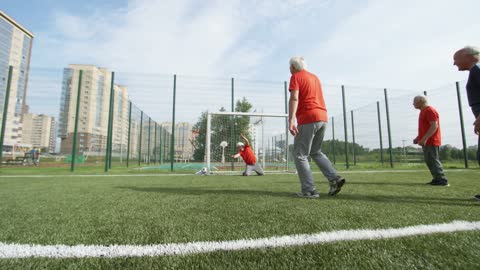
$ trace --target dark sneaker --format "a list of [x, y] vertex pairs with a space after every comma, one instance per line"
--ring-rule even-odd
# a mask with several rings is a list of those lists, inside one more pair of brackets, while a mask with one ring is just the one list
[[341, 177], [342, 176], [337, 176], [337, 178], [331, 181], [329, 181], [330, 187], [330, 189], [327, 195], [334, 196], [340, 192], [342, 187], [345, 183], [345, 178]]
[[296, 196], [304, 198], [319, 198], [319, 194], [317, 190], [312, 190], [314, 191], [304, 193], [302, 192], [296, 193]]
[[443, 179], [441, 180], [436, 180], [432, 181], [430, 185], [435, 186], [449, 186], [448, 181], [449, 180]]
[[431, 181], [426, 183], [428, 185], [433, 185], [431, 184], [435, 182], [435, 181], [433, 178]]
[[480, 201], [480, 194], [476, 195], [475, 194], [474, 199], [475, 199]]

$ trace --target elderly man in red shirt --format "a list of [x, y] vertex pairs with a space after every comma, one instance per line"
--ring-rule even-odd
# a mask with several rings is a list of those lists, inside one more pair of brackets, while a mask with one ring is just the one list
[[238, 153], [232, 156], [232, 158], [237, 158], [241, 156], [245, 163], [246, 163], [245, 170], [242, 175], [245, 176], [250, 176], [252, 172], [253, 171], [254, 171], [260, 176], [264, 175], [263, 169], [260, 166], [256, 161], [256, 157], [254, 152], [253, 151], [247, 138], [242, 134], [241, 133], [241, 137], [244, 142], [239, 142], [237, 143]]
[[314, 161], [328, 181], [330, 186], [329, 195], [333, 196], [340, 192], [341, 188], [345, 183], [345, 179], [338, 174], [327, 157], [322, 153], [321, 148], [328, 121], [327, 111], [323, 96], [322, 88], [319, 79], [315, 74], [308, 72], [305, 68], [305, 62], [303, 57], [292, 57], [290, 60], [290, 70], [291, 74], [289, 90], [290, 91], [289, 110], [289, 131], [294, 137], [294, 147], [293, 154], [297, 171], [301, 185], [301, 192], [296, 196], [307, 198], [318, 198], [319, 194], [315, 186], [313, 176], [308, 159], [308, 155]]
[[441, 145], [441, 132], [440, 128], [439, 115], [436, 109], [429, 105], [425, 96], [416, 96], [413, 101], [414, 108], [420, 110], [418, 125], [418, 136], [413, 141], [413, 143], [422, 146], [425, 162], [430, 171], [433, 178], [432, 181], [427, 183], [428, 184], [438, 186], [449, 186], [448, 181], [445, 176], [439, 157], [439, 148]]

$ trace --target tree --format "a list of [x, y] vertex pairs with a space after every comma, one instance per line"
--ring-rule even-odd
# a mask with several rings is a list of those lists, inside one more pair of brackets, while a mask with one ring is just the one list
[[[249, 125], [250, 119], [246, 116], [235, 116], [213, 115], [211, 121], [211, 151], [222, 151], [220, 144], [223, 141], [227, 141], [229, 145], [225, 149], [227, 153], [234, 153], [236, 150], [235, 145], [240, 133], [243, 133], [250, 141], [251, 139], [249, 132]], [[198, 133], [194, 142], [194, 160], [199, 161], [203, 161], [205, 156], [207, 121], [207, 112], [202, 112], [197, 122], [193, 127], [194, 132]], [[249, 112], [253, 105], [244, 97], [236, 102], [235, 111], [238, 112]], [[218, 110], [221, 112], [225, 112], [226, 110], [223, 106]], [[231, 155], [227, 155], [228, 158]]]

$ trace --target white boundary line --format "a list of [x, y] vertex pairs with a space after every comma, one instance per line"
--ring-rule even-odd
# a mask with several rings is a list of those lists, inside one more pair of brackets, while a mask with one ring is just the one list
[[[0, 178], [59, 178], [82, 177], [154, 177], [187, 176], [191, 176], [200, 177], [202, 176], [192, 174], [110, 174], [75, 174], [61, 175], [63, 174], [53, 175], [0, 175]], [[352, 171], [338, 171], [339, 174], [360, 174], [387, 173], [405, 173], [424, 172], [428, 172], [428, 170], [386, 170]], [[468, 169], [456, 169], [452, 170], [443, 170], [450, 173], [461, 172], [470, 172], [480, 174], [480, 171], [476, 170]], [[293, 172], [277, 172], [267, 173], [273, 175], [286, 174], [293, 175]], [[238, 171], [238, 174], [229, 175], [221, 174], [214, 174], [209, 176], [235, 176], [241, 175], [241, 171]], [[322, 172], [312, 172], [315, 174], [319, 174]]]
[[91, 246], [85, 245], [68, 246], [64, 245], [49, 245], [9, 244], [0, 242], [0, 258], [25, 258], [32, 257], [65, 258], [106, 257], [108, 258], [123, 257], [158, 256], [173, 255], [183, 255], [203, 253], [218, 251], [228, 251], [263, 248], [272, 248], [298, 246], [344, 241], [387, 239], [411, 236], [466, 231], [476, 231], [480, 230], [480, 222], [455, 221], [448, 223], [427, 225], [409, 226], [410, 227], [370, 230], [346, 230], [297, 235], [283, 236], [266, 238], [213, 242], [202, 242], [176, 243], [140, 246], [132, 245]]

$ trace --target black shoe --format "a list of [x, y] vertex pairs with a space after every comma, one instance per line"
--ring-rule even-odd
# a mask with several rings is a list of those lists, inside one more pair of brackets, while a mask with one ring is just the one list
[[448, 181], [447, 179], [442, 179], [440, 180], [433, 180], [430, 185], [435, 186], [449, 186]]
[[476, 195], [475, 194], [474, 199], [475, 199], [480, 201], [480, 194]]

